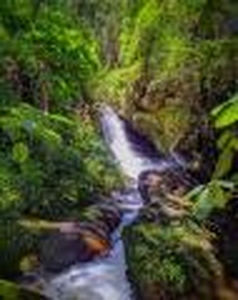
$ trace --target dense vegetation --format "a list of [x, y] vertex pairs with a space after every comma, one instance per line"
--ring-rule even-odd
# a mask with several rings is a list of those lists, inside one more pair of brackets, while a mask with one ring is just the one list
[[[237, 160], [238, 140], [237, 134], [238, 108], [238, 5], [236, 0], [166, 0], [101, 0], [3, 0], [0, 4], [0, 239], [0, 278], [12, 279], [19, 274], [21, 258], [37, 246], [37, 236], [19, 224], [22, 219], [42, 219], [60, 221], [79, 218], [83, 208], [110, 194], [111, 190], [120, 186], [122, 180], [103, 143], [98, 126], [95, 107], [98, 102], [107, 102], [114, 106], [141, 131], [151, 138], [160, 149], [168, 153], [177, 151], [186, 157], [189, 170], [202, 184], [197, 186], [193, 192], [183, 196], [190, 202], [189, 217], [176, 223], [154, 224], [143, 218], [125, 234], [133, 237], [136, 242], [128, 250], [130, 272], [141, 288], [148, 282], [159, 282], [168, 297], [183, 297], [186, 291], [203, 283], [206, 291], [211, 275], [215, 277], [217, 265], [224, 264], [228, 275], [237, 276], [237, 242], [233, 242], [233, 248], [227, 245], [238, 237], [232, 233], [238, 229], [236, 217]], [[0, 281], [0, 297], [7, 297], [9, 285]], [[195, 269], [197, 273], [197, 280], [192, 287], [187, 285]], [[209, 247], [205, 249], [195, 239], [204, 239]]]
[[96, 125], [95, 113], [87, 104], [90, 100], [86, 94], [88, 82], [99, 66], [97, 50], [97, 44], [89, 30], [85, 27], [80, 25], [80, 21], [71, 9], [61, 1], [27, 1], [3, 1], [0, 5], [0, 27], [1, 43], [0, 54], [1, 58], [0, 67], [0, 92], [1, 96], [0, 117], [0, 214], [1, 221], [0, 232], [0, 277], [13, 277], [19, 274], [20, 262], [21, 258], [36, 246], [35, 236], [19, 225], [19, 221], [26, 218], [53, 220], [59, 220], [78, 219], [84, 207], [107, 195], [112, 189], [120, 185], [120, 178], [100, 136], [100, 132]]

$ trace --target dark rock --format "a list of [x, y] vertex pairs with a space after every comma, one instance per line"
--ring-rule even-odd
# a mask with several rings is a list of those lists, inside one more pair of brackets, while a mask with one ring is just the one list
[[69, 267], [80, 262], [89, 261], [92, 257], [92, 253], [90, 253], [86, 243], [83, 239], [79, 239], [79, 236], [75, 235], [65, 234], [59, 232], [55, 232], [48, 235], [42, 240], [40, 248], [39, 257], [40, 262], [43, 267], [47, 272], [56, 273], [60, 272]]
[[122, 214], [118, 207], [113, 203], [111, 201], [110, 205], [108, 204], [99, 204], [98, 208], [101, 212], [103, 216], [103, 220], [105, 224], [107, 224], [108, 227], [111, 232], [119, 225], [122, 217]]
[[81, 222], [72, 222], [58, 223], [57, 226], [58, 230], [49, 233], [42, 239], [39, 254], [40, 263], [46, 271], [53, 273], [57, 273], [62, 271], [77, 263], [90, 261], [97, 256], [104, 255], [111, 249], [111, 234], [119, 224], [121, 219], [121, 213], [117, 207], [111, 203], [101, 203], [96, 206], [89, 208], [88, 219]]
[[227, 20], [226, 24], [227, 28], [228, 29], [230, 34], [234, 35], [238, 34], [238, 18], [236, 17], [232, 17], [234, 18], [229, 18], [231, 19]]
[[226, 209], [214, 211], [210, 217], [208, 224], [209, 229], [216, 234], [215, 235], [214, 244], [217, 250], [217, 254], [219, 258], [222, 262], [225, 268], [225, 270], [228, 276], [237, 280], [238, 278], [238, 217], [238, 198], [234, 197], [227, 205], [225, 208]]
[[132, 124], [125, 119], [124, 120], [124, 125], [126, 134], [129, 141], [131, 145], [133, 150], [140, 155], [151, 159], [155, 161], [159, 160], [165, 157], [165, 156], [146, 135], [140, 132], [134, 128]]
[[190, 175], [189, 173], [185, 171], [181, 168], [177, 166], [173, 168], [167, 169], [161, 171], [155, 170], [149, 170], [144, 172], [139, 176], [138, 185], [138, 189], [141, 194], [146, 204], [152, 202], [152, 198], [155, 196], [159, 196], [163, 197], [169, 194], [173, 194], [179, 197], [184, 195], [187, 192], [194, 187], [195, 183], [194, 179]]

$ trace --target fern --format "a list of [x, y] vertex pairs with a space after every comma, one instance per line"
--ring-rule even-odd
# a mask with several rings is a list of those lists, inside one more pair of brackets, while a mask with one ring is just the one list
[[238, 139], [236, 131], [236, 123], [238, 120], [238, 97], [236, 93], [232, 98], [215, 108], [211, 113], [212, 118], [217, 129], [220, 130], [220, 136], [217, 142], [217, 145], [220, 151], [220, 153], [213, 177], [216, 178], [221, 178], [227, 176], [232, 169], [233, 161], [236, 152], [238, 148]]
[[232, 97], [232, 98], [214, 109], [211, 114], [215, 121], [215, 124], [216, 128], [224, 128], [232, 125], [236, 122], [238, 121], [238, 94], [237, 94]]

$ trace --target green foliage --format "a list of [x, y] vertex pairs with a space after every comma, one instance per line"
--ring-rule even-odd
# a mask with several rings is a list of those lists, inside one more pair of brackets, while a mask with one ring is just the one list
[[8, 78], [19, 95], [22, 100], [27, 101], [46, 110], [50, 108], [54, 110], [63, 108], [67, 105], [71, 105], [82, 98], [87, 98], [86, 92], [86, 86], [97, 70], [99, 66], [98, 49], [97, 42], [92, 35], [75, 17], [73, 13], [63, 5], [55, 5], [42, 1], [44, 2], [21, 0], [23, 1], [7, 1], [1, 4], [2, 8], [0, 16], [3, 41], [3, 54], [1, 65], [4, 71], [8, 74]]
[[[112, 188], [120, 185], [121, 179], [115, 168], [114, 164], [108, 154], [94, 122], [90, 114], [81, 116], [76, 107], [80, 104], [91, 101], [89, 87], [101, 66], [99, 43], [92, 28], [77, 14], [76, 1], [50, 0], [8, 0], [0, 2], [0, 35], [1, 41], [0, 60], [0, 221], [0, 277], [11, 278], [18, 275], [20, 258], [35, 250], [39, 241], [34, 235], [18, 225], [18, 220], [27, 217], [54, 220], [77, 219], [83, 207], [96, 201], [103, 195], [108, 194]], [[0, 297], [7, 297], [0, 292]]]
[[[148, 131], [156, 140], [164, 126], [166, 144], [181, 136], [177, 124], [186, 129], [193, 110], [208, 108], [233, 92], [237, 79], [237, 49], [238, 41], [236, 36], [227, 24], [237, 17], [237, 5], [233, 1], [181, 0], [125, 0], [121, 1], [73, 0], [5, 0], [0, 2], [0, 115], [0, 216], [2, 221], [0, 228], [0, 270], [2, 276], [10, 276], [19, 270], [19, 258], [37, 246], [34, 238], [17, 225], [17, 221], [24, 216], [56, 220], [77, 218], [82, 208], [119, 185], [121, 181], [90, 116], [78, 117], [73, 108], [86, 102], [106, 100], [128, 110], [134, 121], [137, 117], [136, 112], [143, 114], [139, 121], [146, 119]], [[183, 292], [189, 284], [195, 285], [209, 278], [208, 270], [212, 269], [212, 274], [216, 273], [211, 263], [214, 259], [204, 235], [204, 230], [196, 227], [195, 222], [203, 222], [214, 208], [223, 208], [231, 196], [234, 187], [219, 179], [228, 175], [231, 170], [234, 156], [238, 148], [236, 124], [238, 112], [237, 95], [211, 113], [217, 128], [222, 131], [217, 145], [221, 153], [211, 182], [190, 194], [192, 205], [191, 212], [193, 221], [181, 224], [159, 227], [147, 224], [133, 226], [128, 237], [137, 241], [128, 247], [130, 267], [136, 279], [148, 282], [159, 281], [165, 289], [175, 294]], [[138, 108], [143, 101], [146, 114]], [[193, 273], [197, 273], [198, 283], [194, 282]], [[176, 109], [181, 106], [181, 113]], [[169, 115], [164, 114], [169, 108]]]
[[64, 116], [53, 114], [46, 115], [28, 105], [24, 104], [10, 109], [5, 109], [5, 114], [0, 119], [1, 136], [2, 144], [1, 155], [2, 169], [1, 176], [2, 188], [1, 199], [3, 208], [11, 207], [13, 212], [14, 204], [18, 213], [25, 213], [52, 219], [65, 217], [74, 214], [89, 201], [93, 201], [97, 193], [104, 193], [109, 191], [118, 181], [112, 162], [106, 158], [106, 150], [92, 123], [88, 121], [82, 121], [74, 116]]
[[16, 284], [4, 280], [0, 280], [0, 298], [3, 300], [42, 300], [47, 299], [45, 297], [33, 292], [34, 291], [26, 290]]
[[[162, 121], [159, 114], [162, 108], [184, 106], [188, 112], [188, 118], [184, 119], [186, 130], [201, 119], [197, 112], [206, 114], [211, 108], [233, 92], [236, 86], [238, 60], [237, 55], [238, 43], [235, 26], [238, 14], [237, 5], [232, 1], [210, 1], [206, 0], [192, 1], [167, 0], [169, 1], [152, 0], [146, 1], [142, 0], [134, 1], [126, 0], [116, 4], [114, 9], [105, 1], [97, 2], [92, 0], [86, 3], [80, 0], [82, 7], [80, 14], [96, 32], [106, 33], [95, 35], [100, 39], [99, 44], [102, 50], [107, 45], [114, 45], [108, 48], [108, 52], [113, 47], [117, 59], [115, 65], [103, 64], [103, 69], [94, 79], [92, 87], [92, 99], [107, 101], [123, 109], [128, 118], [134, 122], [135, 126], [147, 134], [159, 145], [161, 136], [165, 135], [165, 140], [169, 142], [165, 149], [175, 146], [170, 141], [170, 137], [166, 131], [160, 129]], [[184, 135], [184, 126], [181, 127], [176, 141]], [[106, 34], [107, 31], [116, 32], [112, 37]], [[141, 117], [137, 123], [137, 114]], [[112, 26], [111, 17], [114, 21]], [[167, 124], [162, 124], [163, 128]]]
[[[137, 60], [141, 61], [141, 60], [151, 53], [146, 53], [148, 47], [154, 44], [150, 45], [151, 41], [151, 35], [153, 30], [156, 30], [156, 20], [158, 19], [160, 11], [157, 1], [148, 1], [141, 5], [139, 10], [138, 8], [136, 14], [134, 9], [131, 14], [129, 13], [124, 20], [124, 24], [122, 26], [123, 29], [120, 36], [121, 54], [121, 59], [123, 63], [127, 66]], [[141, 46], [143, 42], [143, 47]], [[133, 39], [130, 37], [133, 36]]]
[[20, 272], [19, 264], [22, 258], [29, 253], [34, 252], [37, 248], [37, 239], [38, 235], [34, 232], [31, 232], [23, 227], [14, 222], [9, 218], [5, 220], [1, 218], [1, 224], [0, 235], [0, 253], [1, 257], [0, 266], [0, 278], [6, 278], [10, 279], [13, 277], [19, 276]]
[[216, 209], [224, 209], [229, 200], [231, 200], [234, 190], [235, 186], [232, 182], [221, 181], [217, 180], [210, 181], [208, 184], [196, 187], [196, 189], [192, 190], [186, 197], [193, 202], [192, 209], [192, 213], [193, 217], [201, 222], [207, 219], [211, 213]]
[[13, 152], [12, 154], [13, 160], [17, 161], [16, 162], [21, 164], [22, 163], [27, 160], [29, 154], [27, 153], [29, 152], [28, 148], [24, 143], [20, 142], [18, 143], [16, 143], [13, 148]]
[[126, 247], [129, 267], [133, 277], [142, 287], [153, 285], [157, 285], [158, 289], [164, 294], [173, 298], [177, 297], [179, 298], [187, 294], [190, 289], [198, 295], [205, 298], [209, 292], [210, 280], [218, 275], [220, 271], [219, 266], [212, 251], [209, 242], [209, 238], [204, 230], [191, 221], [185, 220], [179, 224], [158, 225], [154, 223], [143, 224], [141, 223], [133, 225], [132, 228], [126, 229], [124, 236], [126, 243]]
[[6, 281], [2, 281], [1, 279], [0, 284], [0, 293], [1, 299], [6, 300], [18, 300], [19, 298], [19, 291], [17, 287], [11, 283]]
[[214, 123], [215, 127], [220, 131], [220, 135], [217, 142], [217, 146], [220, 152], [215, 171], [213, 176], [216, 178], [221, 178], [227, 175], [232, 170], [232, 166], [234, 157], [237, 152], [238, 148], [237, 126], [238, 116], [238, 98], [236, 93], [232, 98], [215, 108], [211, 113]]
[[108, 71], [107, 69], [97, 75], [94, 79], [91, 84], [92, 90], [92, 97], [98, 101], [109, 102], [109, 104], [119, 107], [126, 106], [126, 96], [131, 85], [131, 82], [133, 82], [139, 77], [140, 73], [140, 63], [138, 63], [126, 68], [119, 68]]
[[106, 149], [91, 119], [84, 120], [72, 112], [68, 115], [54, 114], [45, 114], [41, 111], [29, 105], [22, 103], [16, 106], [1, 108], [3, 113], [0, 118], [0, 166], [0, 209], [1, 223], [0, 229], [0, 254], [1, 258], [0, 269], [0, 277], [9, 278], [18, 274], [20, 261], [23, 256], [35, 251], [39, 242], [38, 235], [25, 229], [18, 225], [18, 220], [24, 217], [53, 220], [78, 219], [82, 212], [82, 208], [96, 201], [104, 194], [108, 194], [112, 189], [121, 184], [121, 178], [115, 170], [115, 166], [112, 161], [107, 155]]
[[238, 94], [235, 94], [232, 98], [227, 101], [214, 109], [211, 114], [215, 121], [215, 127], [219, 129], [221, 129], [232, 125], [236, 122], [238, 121]]
[[22, 44], [22, 51], [20, 59], [33, 78], [37, 78], [38, 85], [46, 83], [48, 96], [55, 105], [60, 105], [60, 102], [64, 102], [69, 103], [78, 98], [83, 94], [83, 86], [89, 78], [96, 70], [98, 65], [96, 44], [85, 31], [69, 23], [62, 12], [58, 11], [50, 11], [46, 9], [39, 16], [32, 31], [28, 33], [23, 37]]
[[[135, 247], [129, 247], [129, 263], [137, 280], [142, 280], [146, 282], [155, 282], [159, 280], [168, 285], [176, 285], [180, 289], [183, 285], [185, 280], [183, 266], [179, 262], [180, 258], [178, 253], [172, 253], [171, 248], [175, 246], [175, 239], [172, 238], [170, 229], [163, 228], [163, 231], [152, 225], [143, 225], [136, 227], [131, 236], [136, 243]], [[158, 254], [155, 256], [155, 252]]]
[[226, 208], [228, 203], [233, 197], [236, 190], [236, 186], [232, 181], [218, 180], [214, 179], [208, 183], [197, 187], [184, 197], [184, 204], [186, 203], [187, 214], [176, 220], [168, 219], [163, 222], [159, 213], [160, 205], [148, 206], [144, 208], [145, 217], [148, 213], [148, 218], [143, 218], [143, 214], [139, 218], [131, 227], [126, 229], [123, 236], [125, 243], [129, 268], [133, 279], [138, 283], [139, 291], [143, 294], [143, 290], [154, 291], [157, 297], [160, 293], [171, 299], [189, 299], [195, 295], [200, 299], [211, 299], [213, 292], [210, 286], [215, 286], [221, 284], [222, 280], [222, 268], [216, 256], [216, 251], [212, 243], [215, 235], [211, 234], [207, 228], [211, 214], [215, 211], [222, 211]]

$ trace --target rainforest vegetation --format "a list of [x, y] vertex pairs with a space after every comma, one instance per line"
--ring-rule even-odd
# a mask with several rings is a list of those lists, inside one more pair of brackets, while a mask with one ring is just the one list
[[[176, 196], [183, 202], [181, 214], [176, 218], [169, 218], [153, 203], [143, 208], [136, 222], [122, 233], [125, 243], [130, 279], [140, 299], [204, 299], [238, 299], [238, 200], [237, 195], [238, 169], [238, 4], [236, 0], [1, 0], [0, 4], [0, 299], [8, 300], [25, 299], [38, 299], [39, 295], [31, 295], [29, 291], [23, 291], [16, 282], [30, 262], [24, 259], [38, 248], [40, 229], [35, 226], [26, 226], [27, 221], [61, 222], [69, 220], [79, 220], [88, 207], [108, 197], [112, 191], [122, 188], [127, 181], [110, 154], [102, 137], [96, 108], [102, 103], [109, 104], [138, 130], [151, 139], [158, 149], [167, 155], [179, 154], [186, 161], [187, 169], [197, 182], [182, 195]], [[164, 190], [162, 196], [165, 201], [172, 200]], [[165, 181], [168, 175], [162, 174]]]

